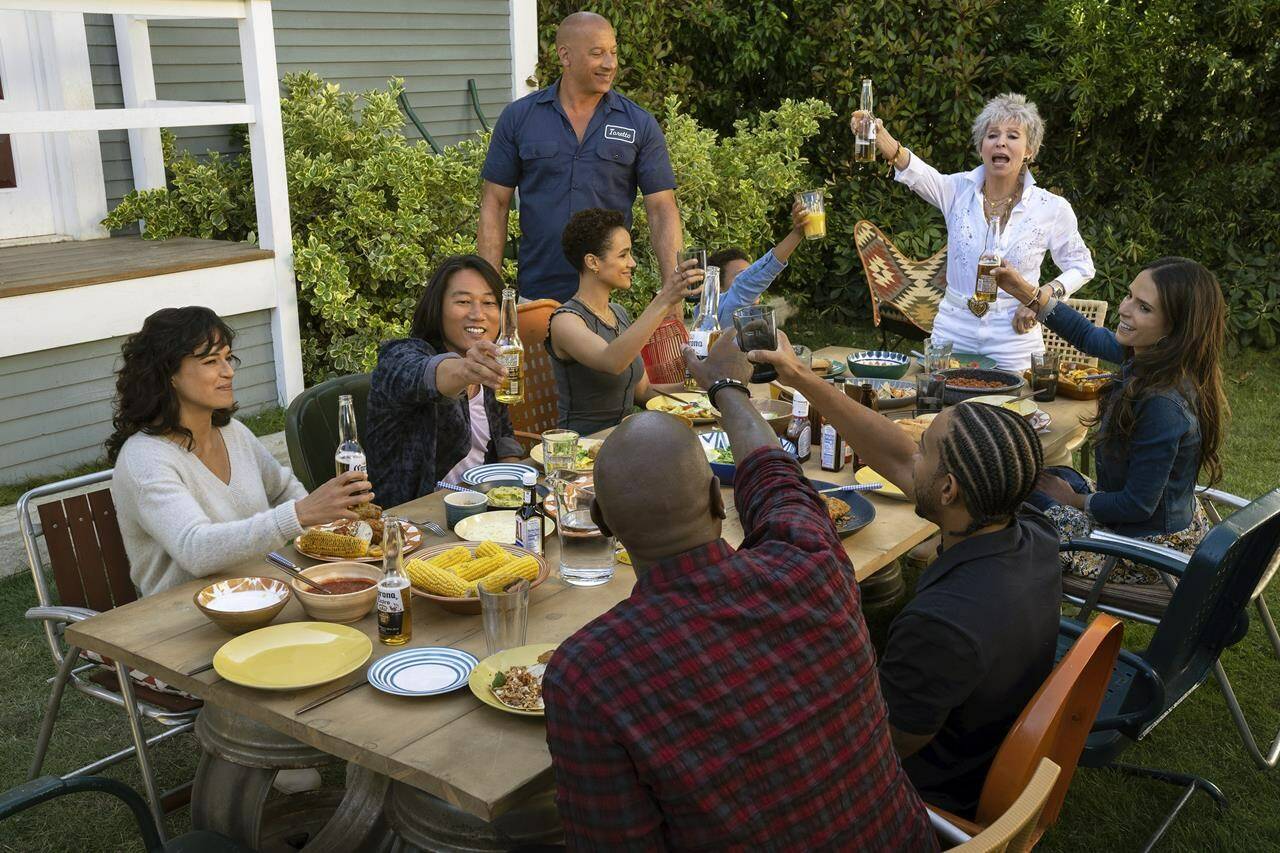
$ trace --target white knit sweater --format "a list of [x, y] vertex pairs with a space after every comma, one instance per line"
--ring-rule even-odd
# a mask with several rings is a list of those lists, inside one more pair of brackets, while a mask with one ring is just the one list
[[245, 425], [234, 419], [220, 430], [228, 451], [231, 473], [230, 483], [223, 483], [194, 453], [167, 439], [136, 433], [125, 442], [116, 461], [111, 488], [125, 547], [131, 561], [131, 578], [142, 595], [149, 595], [262, 556], [302, 533], [293, 502], [308, 493], [288, 469], [281, 466]]

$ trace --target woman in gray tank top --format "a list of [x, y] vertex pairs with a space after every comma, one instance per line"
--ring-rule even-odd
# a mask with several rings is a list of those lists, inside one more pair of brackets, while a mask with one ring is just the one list
[[[579, 290], [552, 315], [545, 345], [552, 358], [558, 393], [559, 426], [587, 435], [614, 426], [655, 393], [646, 376], [639, 353], [664, 317], [683, 302], [684, 296], [699, 293], [702, 274], [691, 261], [673, 273], [634, 323], [624, 308], [610, 301], [612, 291], [630, 289], [636, 263], [631, 252], [631, 238], [620, 212], [593, 208], [575, 213], [562, 234], [562, 245], [567, 259], [579, 273]], [[657, 386], [664, 391], [684, 390], [681, 385]]]

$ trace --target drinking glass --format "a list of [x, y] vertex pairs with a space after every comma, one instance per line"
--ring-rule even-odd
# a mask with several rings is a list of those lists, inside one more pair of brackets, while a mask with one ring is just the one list
[[594, 499], [594, 487], [590, 485], [574, 486], [570, 484], [557, 488], [558, 516], [557, 533], [560, 550], [560, 577], [567, 584], [582, 587], [591, 587], [605, 584], [613, 578], [615, 570], [615, 553], [614, 536], [605, 536], [591, 518], [590, 509]]
[[916, 396], [915, 415], [941, 412], [943, 408], [946, 379], [945, 375], [933, 372], [923, 372], [915, 375]]
[[505, 590], [490, 592], [481, 584], [476, 587], [480, 599], [483, 628], [488, 655], [494, 655], [501, 651], [525, 645], [528, 619], [528, 605], [530, 585], [527, 580], [520, 579]]
[[922, 369], [926, 372], [931, 373], [949, 369], [953, 351], [953, 343], [949, 341], [939, 341], [930, 337], [925, 340], [924, 348], [925, 360]]
[[[707, 251], [705, 247], [698, 247], [696, 246], [683, 249], [678, 252], [677, 259], [677, 267], [689, 260], [697, 260], [697, 268], [705, 272], [707, 269]], [[698, 295], [685, 297], [685, 302], [693, 304], [697, 304], [701, 298], [701, 294]]]
[[543, 465], [546, 476], [551, 479], [557, 471], [574, 469], [578, 450], [579, 433], [571, 430], [557, 429], [541, 433], [543, 452]]
[[812, 352], [810, 348], [804, 345], [793, 345], [793, 350], [797, 358], [807, 367], [812, 368]]
[[1035, 391], [1034, 400], [1041, 402], [1051, 402], [1055, 400], [1059, 376], [1059, 356], [1055, 354], [1032, 354], [1032, 387]]
[[[752, 305], [739, 308], [733, 312], [733, 320], [737, 334], [737, 344], [744, 353], [754, 350], [777, 350], [777, 333], [775, 312], [772, 307], [764, 305]], [[756, 383], [771, 382], [777, 378], [776, 369], [767, 364], [754, 364], [751, 382]]]
[[823, 190], [819, 189], [797, 193], [795, 199], [804, 205], [809, 215], [804, 228], [804, 234], [807, 240], [815, 240], [825, 238], [826, 234], [826, 228]]

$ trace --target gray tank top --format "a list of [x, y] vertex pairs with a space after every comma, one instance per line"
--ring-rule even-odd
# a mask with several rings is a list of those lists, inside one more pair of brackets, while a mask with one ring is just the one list
[[[573, 430], [584, 436], [615, 426], [634, 409], [634, 391], [644, 372], [642, 360], [638, 355], [630, 366], [616, 376], [592, 369], [573, 360], [558, 358], [549, 333], [544, 344], [552, 359], [558, 394], [558, 423], [561, 428]], [[572, 297], [554, 312], [552, 318], [561, 313], [571, 313], [581, 317], [591, 331], [607, 342], [612, 342], [630, 326], [631, 320], [625, 309], [615, 303], [609, 303], [617, 324], [610, 328], [576, 297]]]

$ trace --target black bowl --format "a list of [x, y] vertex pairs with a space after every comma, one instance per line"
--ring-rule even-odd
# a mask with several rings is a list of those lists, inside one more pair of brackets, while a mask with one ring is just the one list
[[[972, 397], [999, 394], [1010, 394], [1015, 392], [1025, 384], [1025, 380], [1016, 373], [996, 369], [976, 368], [957, 368], [939, 371], [948, 378], [944, 393], [944, 405], [953, 405]], [[976, 388], [958, 387], [951, 384], [952, 378], [966, 378], [1001, 383], [990, 387]]]

